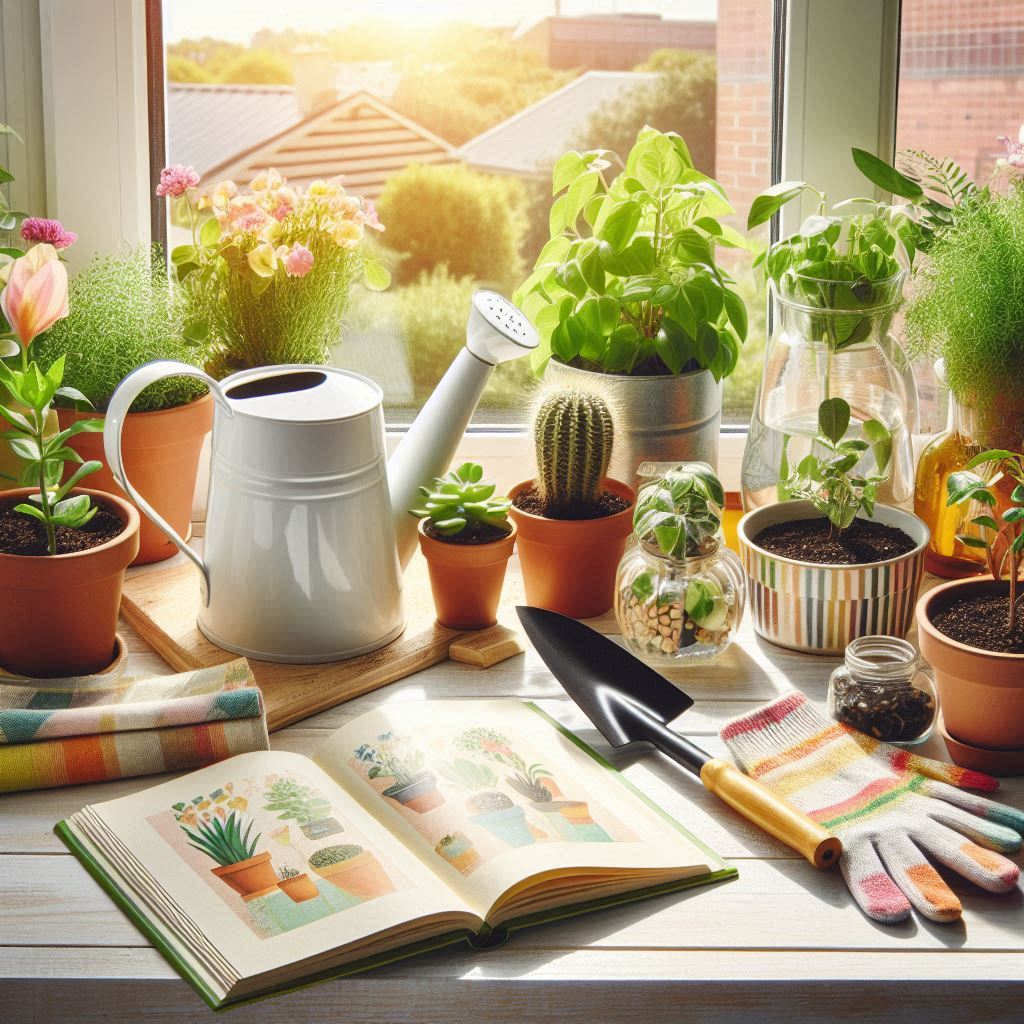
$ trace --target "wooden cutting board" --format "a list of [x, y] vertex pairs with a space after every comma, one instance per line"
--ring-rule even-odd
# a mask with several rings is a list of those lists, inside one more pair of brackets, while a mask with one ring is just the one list
[[[253, 674], [264, 695], [270, 732], [279, 729], [449, 658], [485, 668], [524, 651], [519, 633], [501, 624], [476, 632], [459, 632], [436, 623], [424, 561], [418, 554], [407, 572], [403, 592], [409, 620], [405, 632], [387, 647], [363, 656], [339, 662], [305, 665], [271, 663], [249, 659]], [[198, 573], [191, 563], [180, 556], [166, 563], [132, 570], [126, 575], [120, 612], [148, 644], [177, 672], [220, 664], [238, 657], [207, 641], [195, 624], [200, 601]]]

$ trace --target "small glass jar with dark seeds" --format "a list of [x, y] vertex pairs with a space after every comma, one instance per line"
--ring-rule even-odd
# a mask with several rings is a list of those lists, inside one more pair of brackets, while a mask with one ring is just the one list
[[920, 665], [920, 658], [915, 648], [907, 640], [886, 636], [865, 636], [853, 640], [845, 650], [844, 664], [835, 669], [829, 681], [827, 707], [831, 717], [877, 740], [906, 746], [923, 742], [931, 733], [938, 713], [938, 702], [931, 677]]

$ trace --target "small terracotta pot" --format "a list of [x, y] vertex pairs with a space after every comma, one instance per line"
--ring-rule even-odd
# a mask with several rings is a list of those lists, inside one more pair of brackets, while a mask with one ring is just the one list
[[293, 902], [300, 903], [319, 897], [319, 891], [314, 883], [305, 872], [298, 875], [279, 881], [278, 886]]
[[[526, 600], [529, 605], [549, 609], [576, 618], [590, 618], [606, 613], [613, 604], [616, 570], [632, 528], [634, 492], [627, 484], [605, 477], [600, 488], [620, 496], [630, 503], [627, 508], [613, 515], [591, 520], [555, 520], [520, 510], [513, 503], [509, 515], [518, 527], [517, 548], [522, 569]], [[534, 485], [531, 479], [516, 485], [508, 494], [513, 499]]]
[[[132, 485], [182, 537], [188, 538], [199, 460], [204, 438], [212, 427], [214, 406], [212, 395], [208, 394], [188, 404], [151, 412], [129, 413], [124, 422], [122, 437], [125, 470]], [[75, 435], [67, 444], [86, 460], [95, 459], [103, 462], [103, 467], [87, 478], [90, 486], [130, 500], [116, 483], [106, 463], [102, 432]], [[175, 544], [151, 521], [144, 515], [141, 520], [139, 553], [133, 564], [145, 564], [165, 560], [178, 552]], [[61, 430], [80, 419], [103, 418], [101, 414], [62, 409], [58, 411]]]
[[366, 850], [354, 857], [341, 863], [313, 869], [319, 874], [350, 895], [363, 900], [373, 899], [395, 891], [395, 886], [375, 856]]
[[274, 888], [280, 883], [270, 860], [271, 856], [270, 852], [264, 852], [237, 863], [211, 869], [212, 873], [223, 881], [236, 892], [243, 896]]
[[1024, 655], [990, 652], [954, 641], [931, 625], [933, 616], [954, 601], [973, 592], [1008, 596], [1009, 582], [984, 577], [950, 581], [936, 587], [919, 599], [916, 610], [921, 654], [932, 666], [946, 730], [953, 737], [971, 746], [1007, 750], [1024, 750]]
[[[72, 677], [89, 675], [104, 670], [115, 656], [116, 630], [124, 572], [138, 551], [139, 514], [126, 500], [103, 492], [75, 487], [70, 494], [88, 494], [95, 502], [118, 514], [125, 527], [121, 534], [105, 543], [85, 551], [51, 556], [29, 556], [0, 553], [0, 662], [9, 673], [38, 677]], [[24, 488], [3, 494], [3, 506], [12, 506], [28, 500], [37, 488]]]
[[427, 520], [420, 520], [418, 533], [420, 548], [426, 558], [438, 623], [449, 628], [464, 630], [478, 630], [494, 625], [508, 561], [512, 553], [517, 531], [515, 523], [510, 523], [511, 532], [505, 537], [486, 544], [462, 544], [447, 542], [429, 536], [426, 531]]

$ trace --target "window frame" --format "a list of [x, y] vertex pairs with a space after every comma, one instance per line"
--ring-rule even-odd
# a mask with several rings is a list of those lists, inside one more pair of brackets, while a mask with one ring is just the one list
[[[42, 117], [44, 160], [29, 160], [22, 189], [38, 188], [45, 181], [46, 213], [75, 224], [104, 251], [151, 242], [158, 227], [150, 197], [163, 160], [162, 134], [149, 128], [162, 120], [162, 60], [159, 89], [151, 84], [150, 59], [162, 55], [160, 0], [76, 0], [74, 18], [61, 9], [61, 0], [2, 0], [4, 19], [15, 19], [30, 42], [21, 44], [22, 59], [12, 62], [6, 33], [0, 80], [5, 95], [19, 97], [19, 110]], [[849, 146], [858, 145], [891, 160], [895, 143], [899, 45], [900, 0], [775, 0], [773, 99], [773, 180], [809, 179], [834, 195], [863, 194], [866, 186], [849, 159]], [[469, 427], [459, 455], [522, 461], [527, 454], [527, 429], [490, 424]], [[728, 489], [738, 489], [740, 456], [747, 431], [741, 428], [723, 428], [720, 472]], [[772, 230], [793, 231], [803, 215], [792, 203]], [[72, 270], [84, 263], [90, 255], [79, 246], [68, 252]], [[833, 134], [837, 123], [846, 126], [839, 146]], [[864, 82], [878, 79], [878, 93], [864, 89]], [[389, 438], [400, 437], [404, 428], [388, 428]], [[82, 167], [89, 169], [87, 186], [82, 185]], [[31, 45], [38, 30], [38, 48]]]

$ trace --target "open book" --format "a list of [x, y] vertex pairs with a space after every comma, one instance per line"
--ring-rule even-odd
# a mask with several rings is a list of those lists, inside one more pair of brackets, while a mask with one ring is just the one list
[[650, 802], [590, 748], [530, 703], [470, 700], [387, 705], [356, 718], [333, 734], [312, 759], [280, 750], [246, 753], [130, 796], [87, 807], [56, 826], [57, 833], [162, 953], [214, 1008], [320, 978], [342, 975], [460, 940], [487, 946], [502, 941], [510, 929], [659, 892], [735, 876], [724, 862]]

